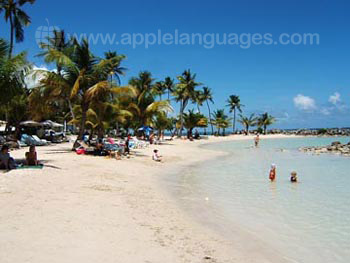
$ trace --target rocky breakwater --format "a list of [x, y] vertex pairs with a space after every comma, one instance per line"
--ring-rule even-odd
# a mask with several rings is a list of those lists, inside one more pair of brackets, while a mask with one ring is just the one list
[[350, 142], [347, 144], [343, 144], [339, 142], [333, 142], [332, 144], [328, 146], [318, 147], [306, 147], [300, 148], [300, 151], [302, 151], [307, 153], [318, 154], [316, 155], [328, 153], [329, 154], [337, 154], [341, 155], [348, 156], [350, 157]]

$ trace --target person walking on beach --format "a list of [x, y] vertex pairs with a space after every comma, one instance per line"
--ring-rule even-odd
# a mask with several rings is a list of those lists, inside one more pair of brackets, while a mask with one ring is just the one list
[[276, 166], [277, 165], [273, 164], [272, 163], [269, 175], [269, 178], [271, 182], [274, 182], [276, 178]]

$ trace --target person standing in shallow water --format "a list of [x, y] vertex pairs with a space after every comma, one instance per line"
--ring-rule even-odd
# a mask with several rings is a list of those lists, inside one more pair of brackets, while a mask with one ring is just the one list
[[293, 183], [297, 183], [298, 181], [297, 173], [294, 171], [291, 173], [291, 176], [290, 181]]
[[254, 140], [255, 146], [255, 147], [259, 147], [260, 139], [260, 137], [258, 133]]
[[276, 178], [276, 166], [277, 165], [273, 164], [272, 163], [269, 175], [269, 178], [271, 182], [274, 182]]

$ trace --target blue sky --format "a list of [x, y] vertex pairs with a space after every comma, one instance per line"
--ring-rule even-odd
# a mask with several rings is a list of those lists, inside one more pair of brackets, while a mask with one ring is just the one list
[[[69, 33], [110, 34], [116, 33], [118, 38], [124, 33], [157, 33], [158, 29], [165, 33], [172, 33], [176, 30], [182, 33], [251, 34], [271, 34], [275, 40], [283, 33], [290, 34], [318, 33], [320, 41], [318, 45], [253, 45], [249, 48], [242, 48], [237, 45], [218, 45], [210, 49], [198, 44], [192, 45], [153, 45], [146, 49], [141, 45], [135, 48], [129, 45], [105, 45], [99, 43], [91, 47], [98, 56], [109, 50], [115, 50], [128, 56], [124, 65], [129, 69], [123, 83], [142, 70], [150, 70], [155, 78], [162, 79], [166, 76], [176, 77], [185, 69], [189, 68], [196, 73], [198, 80], [213, 89], [215, 101], [215, 109], [225, 107], [225, 101], [230, 94], [240, 95], [246, 114], [268, 111], [279, 119], [275, 127], [287, 128], [302, 127], [339, 127], [350, 126], [350, 50], [349, 46], [350, 32], [349, 1], [333, 1], [271, 0], [231, 1], [227, 0], [207, 1], [191, 0], [163, 1], [149, 0], [115, 1], [109, 0], [101, 1], [101, 6], [95, 1], [51, 1], [37, 0], [36, 4], [25, 8], [32, 18], [32, 25], [25, 29], [26, 37], [25, 42], [16, 45], [16, 51], [28, 50], [30, 57], [38, 67], [46, 66], [41, 59], [33, 57], [39, 52], [34, 34], [43, 26], [55, 26], [65, 30]], [[8, 27], [2, 19], [0, 23], [1, 30], [0, 37], [8, 37]]]

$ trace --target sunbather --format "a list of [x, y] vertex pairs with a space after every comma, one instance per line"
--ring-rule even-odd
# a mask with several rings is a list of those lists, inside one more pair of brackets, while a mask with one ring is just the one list
[[37, 159], [37, 153], [35, 148], [36, 147], [32, 145], [31, 147], [30, 145], [29, 152], [26, 152], [25, 156], [26, 158], [26, 165], [31, 166], [35, 166], [39, 165], [39, 163]]
[[9, 153], [9, 147], [6, 145], [5, 145], [1, 148], [0, 155], [0, 169], [10, 170], [12, 169], [16, 169], [16, 164], [13, 158], [12, 159]]

